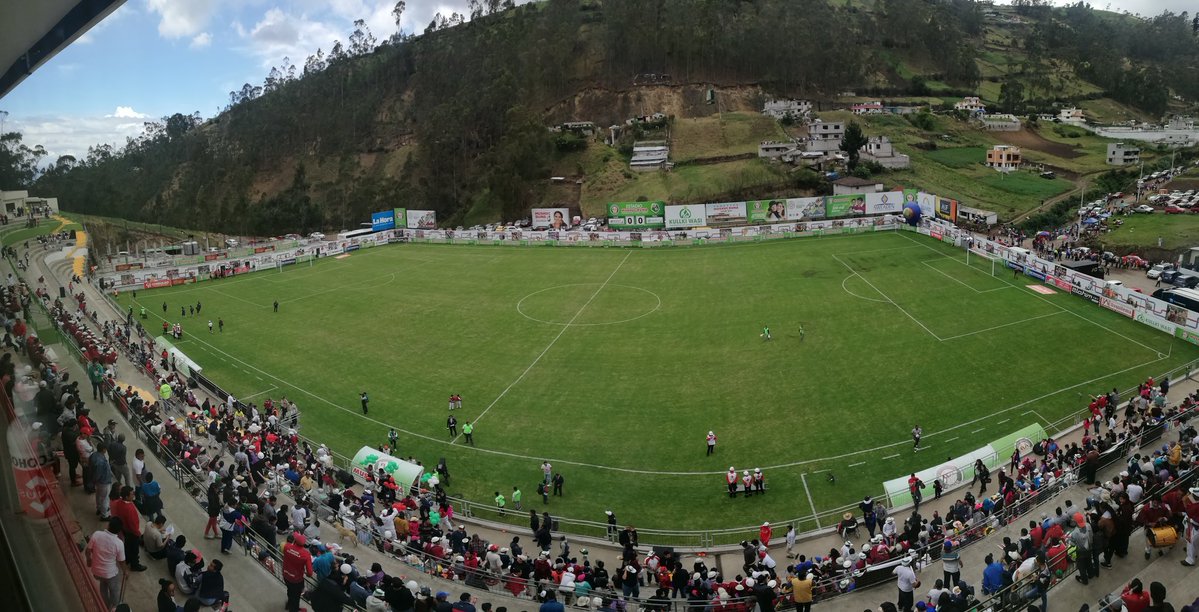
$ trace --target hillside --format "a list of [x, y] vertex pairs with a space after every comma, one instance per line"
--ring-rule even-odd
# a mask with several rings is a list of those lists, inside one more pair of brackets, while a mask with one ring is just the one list
[[[684, 201], [792, 193], [821, 186], [815, 175], [749, 159], [760, 140], [780, 137], [786, 128], [755, 115], [771, 97], [807, 98], [823, 109], [843, 108], [861, 97], [919, 99], [943, 107], [965, 94], [978, 93], [996, 108], [1023, 114], [1079, 103], [1097, 120], [1156, 119], [1185, 100], [1199, 98], [1199, 51], [1185, 19], [1169, 14], [1143, 21], [1085, 8], [994, 7], [967, 0], [863, 0], [796, 3], [788, 0], [550, 0], [479, 16], [464, 23], [435, 21], [424, 34], [373, 45], [368, 33], [356, 32], [349, 47], [309, 58], [299, 78], [274, 70], [263, 84], [230, 92], [230, 106], [211, 121], [181, 114], [165, 118], [121, 150], [97, 147], [83, 160], [61, 162], [37, 179], [39, 192], [56, 194], [67, 210], [236, 234], [268, 234], [356, 225], [372, 211], [397, 206], [432, 209], [449, 226], [517, 218], [539, 203], [560, 203], [594, 215], [607, 201], [643, 197]], [[629, 172], [628, 155], [640, 129], [629, 129], [613, 147], [602, 142], [607, 126], [659, 111], [671, 117], [662, 135], [672, 140], [674, 172]], [[601, 129], [591, 138], [552, 134], [546, 127], [567, 121], [591, 121]], [[951, 181], [918, 166], [893, 180]], [[958, 125], [964, 145], [987, 140]], [[909, 144], [929, 135], [899, 133]], [[1040, 184], [1027, 188], [1034, 197], [1048, 192]], [[1103, 31], [1104, 47], [1090, 39]]]

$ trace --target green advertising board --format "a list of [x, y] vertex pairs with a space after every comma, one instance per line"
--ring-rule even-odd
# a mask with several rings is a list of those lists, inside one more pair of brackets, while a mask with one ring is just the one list
[[842, 195], [829, 196], [825, 198], [826, 208], [826, 218], [834, 218], [850, 216], [856, 216], [865, 214], [865, 199], [863, 194], [844, 194]]
[[748, 223], [765, 223], [770, 210], [770, 206], [773, 201], [767, 200], [762, 201], [746, 201], [747, 217]]
[[634, 202], [612, 203], [608, 204], [608, 228], [616, 230], [647, 229], [663, 229], [665, 225], [665, 204], [659, 200], [649, 202]]
[[407, 217], [405, 208], [394, 208], [394, 217], [395, 229], [407, 229]]

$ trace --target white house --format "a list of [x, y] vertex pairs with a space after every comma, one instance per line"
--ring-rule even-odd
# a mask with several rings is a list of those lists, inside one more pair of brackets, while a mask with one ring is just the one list
[[1107, 156], [1106, 163], [1109, 165], [1120, 166], [1139, 163], [1140, 159], [1140, 149], [1136, 147], [1130, 146], [1122, 142], [1117, 143], [1111, 143], [1107, 145]]
[[8, 215], [30, 216], [32, 214], [42, 214], [48, 211], [52, 214], [60, 211], [57, 198], [30, 197], [28, 191], [21, 190], [19, 191], [0, 191], [0, 211]]
[[910, 157], [905, 154], [896, 153], [891, 142], [887, 136], [870, 136], [867, 143], [860, 151], [862, 160], [872, 161], [890, 169], [902, 169], [910, 167]]
[[630, 163], [630, 168], [636, 171], [652, 171], [668, 167], [669, 145], [663, 141], [634, 142], [633, 153]]
[[811, 113], [812, 105], [810, 101], [804, 100], [798, 100], [783, 99], [779, 100], [767, 100], [762, 111], [763, 114], [770, 116], [776, 119], [781, 119], [788, 117], [795, 119], [802, 119], [807, 117]]
[[988, 114], [981, 117], [985, 128], [989, 131], [1018, 131], [1022, 128], [1020, 119], [1010, 114]]
[[850, 107], [851, 112], [855, 115], [868, 115], [881, 114], [884, 112], [884, 108], [881, 102], [877, 101], [868, 102], [859, 104], [855, 104]]
[[863, 179], [856, 177], [850, 176], [837, 179], [832, 183], [834, 195], [862, 194], [873, 193], [881, 193], [884, 189], [884, 183], [871, 179]]
[[1057, 119], [1063, 123], [1075, 124], [1080, 125], [1086, 122], [1083, 110], [1075, 107], [1071, 107], [1069, 108], [1060, 109]]
[[986, 108], [985, 104], [981, 102], [980, 98], [976, 96], [969, 96], [954, 104], [955, 110], [960, 110], [975, 114], [984, 113], [986, 112]]
[[845, 124], [841, 122], [827, 122], [817, 119], [808, 125], [808, 139], [806, 143], [806, 150], [823, 152], [834, 151], [839, 149], [845, 133]]
[[791, 152], [796, 151], [798, 147], [796, 143], [791, 141], [763, 141], [759, 146], [759, 150], [758, 154], [760, 158], [767, 158], [771, 159], [780, 158]]

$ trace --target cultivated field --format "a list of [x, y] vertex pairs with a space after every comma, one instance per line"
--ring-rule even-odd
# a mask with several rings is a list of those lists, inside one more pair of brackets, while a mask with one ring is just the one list
[[[147, 327], [179, 321], [179, 306], [201, 301], [204, 316], [182, 320], [188, 337], [178, 345], [215, 381], [248, 402], [286, 395], [301, 405], [303, 432], [343, 453], [385, 442], [388, 425], [400, 430], [400, 454], [431, 463], [445, 456], [453, 477], [452, 494], [489, 504], [495, 492], [523, 488], [526, 507], [543, 508], [533, 491], [545, 458], [564, 474], [566, 497], [550, 499], [549, 512], [602, 521], [605, 508], [640, 527], [714, 528], [808, 517], [881, 491], [881, 482], [966, 452], [1036, 421], [1048, 426], [1084, 407], [1084, 394], [1130, 385], [1199, 357], [1198, 349], [1067, 294], [1040, 295], [1025, 288], [1036, 281], [1006, 271], [928, 238], [904, 232], [653, 250], [394, 245], [355, 253], [348, 258], [196, 285], [136, 293], [152, 314]], [[765, 469], [771, 490], [762, 498], [728, 500], [722, 475], [729, 466]], [[477, 420], [475, 449], [445, 432], [446, 399], [453, 392], [465, 398], [458, 421]], [[925, 429], [927, 451], [913, 454], [908, 432], [917, 422]], [[704, 457], [704, 438], [709, 429], [720, 437], [715, 457]], [[365, 389], [372, 396], [370, 414], [362, 416], [357, 394]], [[227, 323], [223, 334], [209, 334], [205, 324], [220, 317]], [[760, 338], [762, 325], [770, 326], [774, 340]]]

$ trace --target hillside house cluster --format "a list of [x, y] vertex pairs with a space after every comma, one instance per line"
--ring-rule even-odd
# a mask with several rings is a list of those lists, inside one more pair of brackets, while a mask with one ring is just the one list
[[986, 153], [986, 165], [1001, 172], [1010, 172], [1018, 169], [1022, 162], [1022, 154], [1020, 148], [1012, 145], [995, 145]]
[[839, 150], [845, 134], [845, 122], [827, 122], [817, 119], [808, 125], [808, 136], [804, 147], [806, 151], [826, 152]]
[[1085, 118], [1083, 110], [1075, 107], [1061, 109], [1058, 114], [1057, 120], [1063, 123], [1075, 125], [1083, 125], [1085, 122]]
[[1111, 143], [1107, 145], [1107, 151], [1106, 162], [1108, 165], [1121, 166], [1139, 163], [1141, 150], [1137, 147], [1131, 146], [1122, 142], [1117, 143]]
[[550, 132], [571, 132], [581, 136], [585, 136], [589, 137], [594, 135], [597, 129], [594, 123], [589, 121], [576, 121], [572, 122], [565, 122], [550, 128]]
[[805, 100], [777, 99], [766, 100], [762, 113], [778, 120], [789, 118], [795, 120], [804, 120], [808, 118], [812, 110], [812, 102]]
[[850, 107], [851, 112], [855, 115], [875, 115], [884, 113], [884, 107], [882, 103], [878, 101], [870, 101], [870, 102], [855, 104]]

